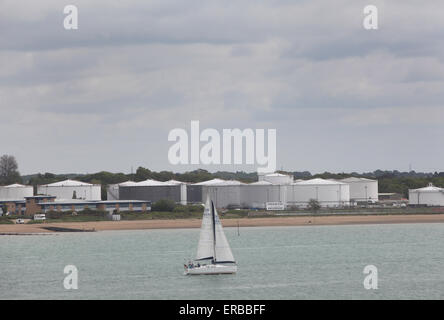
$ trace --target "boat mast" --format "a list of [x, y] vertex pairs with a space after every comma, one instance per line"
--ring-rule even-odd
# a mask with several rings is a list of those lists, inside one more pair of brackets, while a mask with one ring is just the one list
[[214, 204], [212, 200], [211, 202], [211, 206], [212, 218], [213, 242], [213, 263], [217, 262], [216, 261], [216, 240], [215, 223], [215, 213]]

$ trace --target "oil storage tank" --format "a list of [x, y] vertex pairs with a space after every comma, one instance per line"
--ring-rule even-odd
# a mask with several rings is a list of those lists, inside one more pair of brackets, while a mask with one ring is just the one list
[[349, 185], [342, 182], [316, 178], [297, 182], [288, 186], [287, 199], [287, 206], [306, 207], [311, 199], [317, 200], [322, 207], [338, 207], [345, 206], [350, 204], [350, 192]]
[[293, 180], [294, 180], [293, 176], [279, 173], [269, 173], [271, 174], [258, 175], [258, 182], [262, 181], [266, 181], [276, 185], [286, 185], [290, 184], [294, 182]]
[[45, 185], [39, 185], [37, 188], [37, 194], [42, 195], [56, 196], [60, 200], [76, 199], [89, 200], [101, 200], [101, 185], [96, 185], [69, 179], [67, 180]]
[[0, 201], [3, 200], [21, 200], [25, 198], [25, 197], [29, 197], [33, 196], [33, 187], [20, 184], [13, 184], [5, 186], [0, 186]]
[[131, 186], [136, 184], [136, 182], [131, 181], [127, 181], [121, 183], [109, 185], [107, 188], [107, 200], [120, 200], [119, 195], [119, 187], [122, 186]]
[[[119, 186], [119, 196], [120, 200], [141, 200], [150, 201], [153, 203], [163, 199], [171, 200], [177, 203], [182, 203], [184, 200], [186, 203], [186, 199], [181, 199], [184, 193], [182, 189], [187, 186], [181, 183], [156, 181], [157, 180], [147, 179], [147, 180], [128, 185]], [[186, 190], [185, 193], [186, 196]]]
[[379, 181], [365, 178], [353, 177], [343, 179], [338, 181], [349, 184], [350, 188], [350, 200], [353, 202], [358, 202], [362, 201], [374, 203], [378, 201], [378, 182]]
[[240, 187], [245, 184], [241, 182], [234, 180], [211, 179], [207, 181], [196, 183], [188, 186], [189, 190], [187, 193], [189, 197], [188, 200], [194, 202], [202, 202], [209, 195], [212, 200], [217, 208], [238, 208], [241, 206], [240, 191]]
[[240, 189], [241, 207], [246, 208], [265, 209], [267, 202], [278, 202], [286, 204], [287, 190], [287, 185], [276, 185], [264, 180], [256, 182], [242, 185], [241, 184]]
[[167, 184], [179, 186], [180, 188], [180, 203], [184, 205], [188, 204], [187, 203], [187, 183], [172, 179], [165, 182], [167, 183]]
[[434, 186], [432, 183], [429, 183], [427, 187], [416, 189], [409, 189], [409, 205], [416, 205], [437, 206], [444, 206], [444, 189], [439, 187]]
[[225, 180], [215, 178], [217, 179], [215, 179], [210, 180], [201, 182], [187, 185], [187, 199], [188, 203], [204, 203], [203, 196], [203, 191], [204, 187], [205, 187], [212, 184], [216, 184], [224, 181]]

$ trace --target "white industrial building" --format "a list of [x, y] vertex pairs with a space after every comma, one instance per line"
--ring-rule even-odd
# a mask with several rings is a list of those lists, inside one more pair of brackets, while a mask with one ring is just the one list
[[26, 197], [30, 197], [33, 196], [33, 187], [20, 184], [12, 184], [10, 185], [4, 186], [0, 186], [0, 201], [5, 200], [22, 200]]
[[131, 181], [127, 181], [121, 183], [109, 185], [107, 188], [107, 200], [119, 200], [119, 187], [122, 186], [131, 186], [136, 184], [136, 182]]
[[415, 189], [409, 189], [409, 205], [417, 205], [438, 206], [444, 206], [444, 188], [436, 187], [431, 183], [426, 187]]
[[343, 179], [338, 181], [349, 184], [350, 188], [350, 200], [353, 202], [357, 202], [361, 201], [372, 202], [374, 203], [378, 201], [378, 182], [379, 181], [365, 178], [351, 177]]
[[75, 199], [90, 200], [101, 200], [101, 185], [96, 185], [73, 180], [68, 179], [64, 181], [53, 183], [45, 185], [39, 185], [37, 188], [37, 195], [44, 195], [55, 196], [61, 200]]
[[350, 188], [348, 184], [341, 182], [317, 178], [315, 179], [300, 181], [287, 186], [287, 206], [306, 207], [311, 199], [317, 200], [322, 207], [332, 207], [345, 206], [350, 204]]

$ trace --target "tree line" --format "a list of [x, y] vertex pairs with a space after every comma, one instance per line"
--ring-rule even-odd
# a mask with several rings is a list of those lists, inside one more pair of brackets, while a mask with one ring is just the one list
[[[130, 174], [122, 173], [115, 173], [104, 171], [91, 174], [63, 174], [41, 173], [25, 176], [21, 176], [18, 170], [18, 165], [16, 160], [13, 156], [7, 155], [3, 155], [0, 159], [0, 185], [5, 185], [15, 183], [23, 183], [35, 186], [45, 184], [71, 179], [89, 183], [102, 185], [102, 195], [105, 200], [106, 196], [106, 189], [108, 185], [124, 182], [129, 180], [138, 182], [143, 180], [150, 179], [161, 181], [165, 181], [173, 179], [178, 181], [196, 183], [216, 178], [228, 180], [233, 179], [248, 183], [257, 181], [258, 177], [256, 172], [249, 173], [242, 171], [233, 172], [223, 171], [219, 171], [212, 173], [206, 170], [202, 169], [181, 173], [177, 173], [170, 171], [162, 171], [158, 172], [142, 167], [138, 167], [135, 173]], [[388, 192], [400, 193], [406, 197], [408, 196], [408, 189], [413, 189], [426, 186], [430, 182], [439, 187], [444, 187], [444, 172], [439, 172], [427, 173], [411, 171], [407, 172], [402, 172], [395, 170], [391, 171], [375, 170], [377, 171], [362, 173], [353, 172], [347, 173], [332, 173], [328, 172], [313, 174], [308, 171], [278, 171], [282, 173], [293, 175], [295, 179], [310, 179], [314, 178], [333, 179], [341, 179], [352, 176], [373, 179], [378, 179], [379, 191], [383, 193]]]

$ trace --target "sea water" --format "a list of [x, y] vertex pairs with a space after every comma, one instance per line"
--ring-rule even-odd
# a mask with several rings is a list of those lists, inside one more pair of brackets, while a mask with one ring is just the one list
[[[444, 224], [387, 224], [377, 225], [274, 227], [239, 228], [224, 228], [238, 264], [238, 273], [234, 275], [183, 276], [183, 266], [195, 253], [199, 236], [199, 229], [177, 229], [122, 231], [107, 231], [87, 233], [62, 233], [47, 235], [0, 236], [0, 299], [444, 299]], [[368, 265], [377, 267], [378, 289], [365, 289], [363, 268]], [[65, 289], [64, 280], [66, 276], [63, 269], [68, 265], [74, 265], [78, 271], [78, 289]]]

